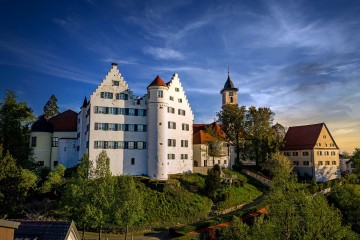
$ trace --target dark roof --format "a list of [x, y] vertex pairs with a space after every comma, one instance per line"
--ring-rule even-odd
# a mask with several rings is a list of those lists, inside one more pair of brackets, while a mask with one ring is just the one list
[[34, 132], [53, 132], [53, 125], [46, 119], [44, 115], [41, 115], [38, 119], [38, 120], [34, 122], [31, 128], [31, 131]]
[[14, 239], [26, 239], [57, 240], [62, 240], [66, 239], [70, 232], [72, 227], [74, 228], [76, 236], [79, 237], [75, 226], [73, 222], [67, 221], [44, 221], [22, 220], [17, 220], [21, 223], [18, 229], [14, 233]]
[[321, 132], [322, 129], [325, 125], [325, 127], [336, 146], [336, 144], [325, 124], [326, 123], [320, 123], [318, 124], [306, 125], [302, 126], [298, 126], [290, 127], [285, 135], [284, 141], [285, 145], [284, 146], [281, 150], [297, 150], [310, 149], [314, 148]]
[[157, 75], [157, 77], [152, 81], [148, 87], [153, 86], [165, 86], [165, 87], [167, 86], [165, 82], [163, 81], [159, 75]]
[[86, 108], [88, 106], [88, 102], [86, 96], [85, 96], [82, 107], [80, 108]]
[[233, 90], [238, 91], [238, 88], [235, 88], [234, 84], [230, 78], [230, 74], [228, 72], [228, 77], [224, 85], [224, 88], [219, 92], [221, 93], [225, 90]]
[[33, 132], [76, 132], [77, 130], [77, 113], [69, 109], [69, 110], [63, 112], [47, 120], [43, 115], [39, 117], [39, 119], [32, 125], [31, 130]]
[[69, 110], [63, 112], [49, 119], [49, 121], [53, 124], [54, 128], [54, 132], [66, 132], [77, 131], [77, 113], [69, 109]]

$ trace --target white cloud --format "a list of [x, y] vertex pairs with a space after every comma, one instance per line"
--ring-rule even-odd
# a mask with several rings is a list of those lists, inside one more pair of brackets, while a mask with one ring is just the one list
[[144, 53], [147, 54], [153, 55], [155, 58], [160, 59], [177, 59], [179, 60], [184, 58], [183, 54], [180, 52], [172, 49], [166, 48], [161, 48], [147, 47], [145, 48], [144, 49]]

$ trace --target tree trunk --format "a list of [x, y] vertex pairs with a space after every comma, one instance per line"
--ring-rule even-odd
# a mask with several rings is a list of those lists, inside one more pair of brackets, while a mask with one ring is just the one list
[[125, 238], [125, 240], [127, 240], [128, 230], [128, 225], [126, 225]]
[[82, 228], [82, 240], [86, 239], [85, 238], [85, 224], [83, 221]]
[[99, 240], [101, 240], [102, 236], [102, 227], [100, 224], [99, 231]]

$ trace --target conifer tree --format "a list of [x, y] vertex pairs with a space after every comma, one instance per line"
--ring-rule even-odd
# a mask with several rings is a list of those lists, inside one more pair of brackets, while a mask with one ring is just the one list
[[44, 114], [46, 119], [50, 119], [52, 117], [57, 116], [55, 115], [59, 114], [59, 107], [57, 105], [57, 99], [55, 95], [52, 95], [45, 105], [43, 109], [44, 110]]

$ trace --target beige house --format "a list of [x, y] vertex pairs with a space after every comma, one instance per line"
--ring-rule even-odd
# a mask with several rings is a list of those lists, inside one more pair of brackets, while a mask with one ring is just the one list
[[34, 162], [41, 166], [44, 166], [53, 169], [59, 163], [63, 164], [66, 167], [74, 167], [78, 162], [79, 158], [77, 144], [77, 113], [71, 110], [67, 110], [47, 120], [43, 115], [33, 124], [31, 129], [30, 144], [33, 153], [32, 158]]
[[[221, 126], [215, 122], [211, 124], [193, 124], [193, 149], [194, 167], [211, 167], [217, 164], [224, 168], [231, 168], [232, 163], [231, 158], [232, 154], [231, 153], [232, 149], [225, 140], [225, 133], [221, 130]], [[211, 129], [216, 133], [211, 134], [206, 130], [210, 128]]]
[[287, 132], [284, 139], [285, 146], [281, 150], [285, 156], [287, 156], [292, 162], [295, 170], [300, 176], [308, 175], [318, 182], [322, 182], [341, 177], [340, 176], [340, 172], [339, 149], [325, 123], [320, 123], [318, 124], [290, 127]]

